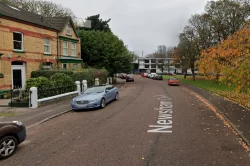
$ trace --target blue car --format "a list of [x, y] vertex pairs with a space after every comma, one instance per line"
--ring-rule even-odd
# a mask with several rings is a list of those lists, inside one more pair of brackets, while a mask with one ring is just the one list
[[80, 95], [72, 99], [71, 105], [71, 109], [74, 111], [75, 110], [79, 110], [97, 108], [104, 108], [106, 104], [114, 100], [118, 100], [119, 95], [118, 88], [111, 85], [105, 85], [103, 86], [99, 86], [91, 87], [89, 88]]

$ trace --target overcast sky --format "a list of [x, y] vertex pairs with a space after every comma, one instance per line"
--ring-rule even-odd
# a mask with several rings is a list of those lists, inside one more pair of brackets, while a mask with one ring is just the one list
[[134, 51], [141, 56], [143, 49], [144, 55], [155, 52], [158, 45], [175, 46], [178, 42], [178, 35], [185, 25], [188, 19], [193, 14], [198, 13], [202, 13], [207, 0], [51, 0], [54, 2], [62, 5], [66, 7], [71, 8], [76, 16], [84, 19], [88, 16], [99, 14], [104, 20], [111, 18], [111, 22], [109, 24], [114, 34], [115, 34], [121, 38], [131, 51]]

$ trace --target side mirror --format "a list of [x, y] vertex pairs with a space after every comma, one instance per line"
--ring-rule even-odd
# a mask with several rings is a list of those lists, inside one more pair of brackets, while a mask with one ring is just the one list
[[107, 89], [105, 90], [106, 94], [109, 90]]

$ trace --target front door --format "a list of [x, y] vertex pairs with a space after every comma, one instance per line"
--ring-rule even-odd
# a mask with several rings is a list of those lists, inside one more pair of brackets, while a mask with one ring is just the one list
[[18, 89], [23, 87], [22, 82], [22, 69], [13, 69], [13, 87], [14, 89]]
[[12, 62], [12, 88], [15, 89], [24, 89], [25, 87], [26, 78], [25, 63], [17, 61], [13, 61], [15, 62]]

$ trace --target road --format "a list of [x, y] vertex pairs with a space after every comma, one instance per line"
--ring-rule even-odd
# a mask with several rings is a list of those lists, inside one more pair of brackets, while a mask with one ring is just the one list
[[209, 166], [213, 165], [220, 166], [248, 166], [250, 162], [250, 158], [248, 154], [240, 144], [236, 135], [210, 110], [200, 101], [180, 86], [167, 86], [166, 81], [157, 81], [137, 76], [135, 83], [129, 83], [120, 90], [120, 96], [119, 100], [107, 105], [104, 109], [78, 112], [71, 112], [37, 126], [31, 128], [27, 130], [28, 135], [27, 139], [19, 148], [16, 154], [10, 158], [1, 162], [0, 166], [68, 166], [72, 165], [87, 166], [173, 166]]

